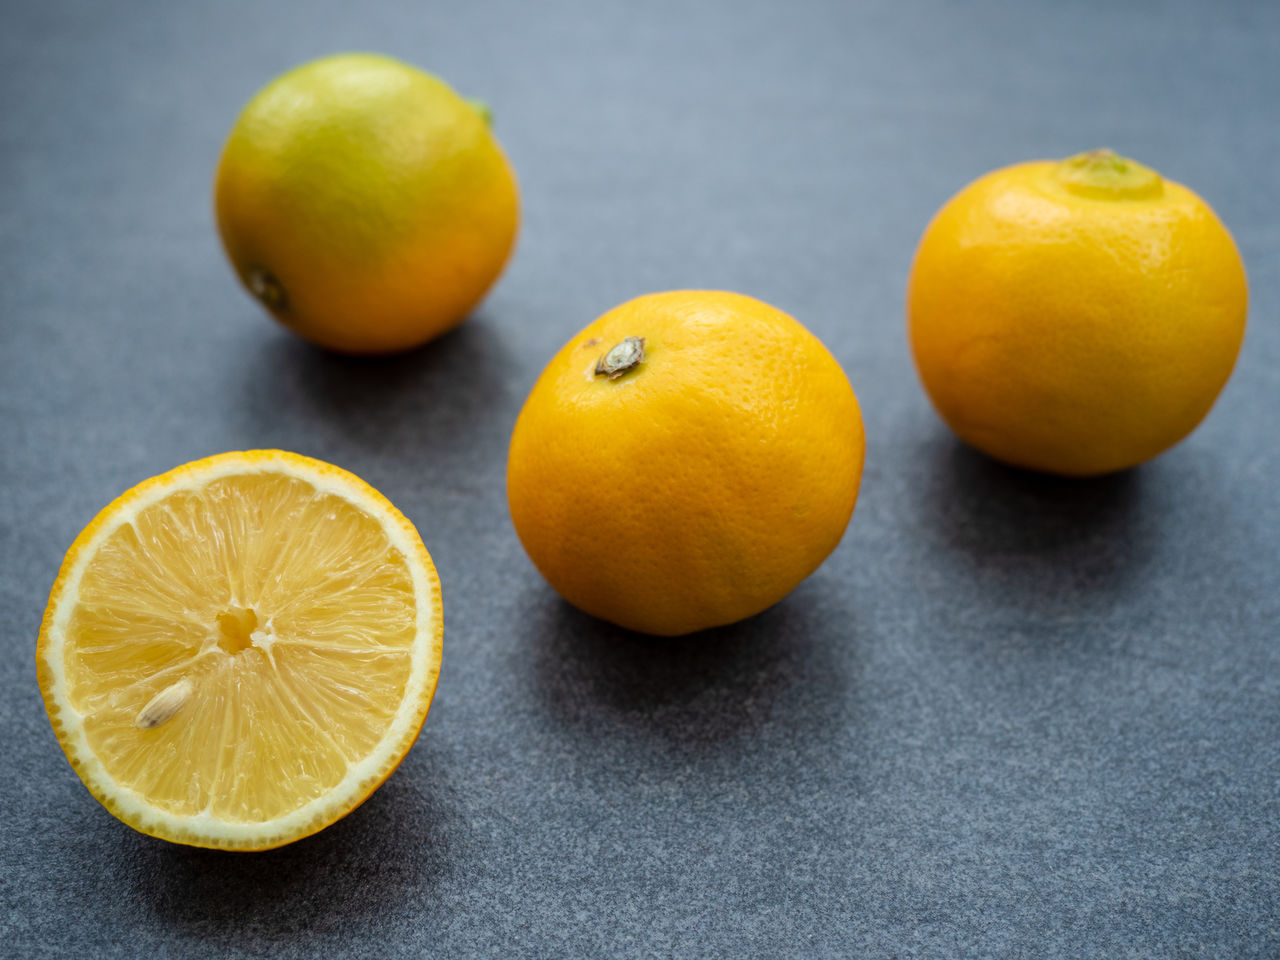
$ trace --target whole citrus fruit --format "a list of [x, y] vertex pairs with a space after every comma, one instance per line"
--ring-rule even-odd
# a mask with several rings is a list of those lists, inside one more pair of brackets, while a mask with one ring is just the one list
[[750, 297], [725, 292], [679, 291], [645, 295], [608, 311], [567, 343], [542, 372], [518, 418], [510, 446], [507, 483], [509, 504], [516, 531], [534, 564], [561, 595], [584, 611], [635, 631], [675, 636], [740, 620], [776, 603], [819, 566], [840, 541], [855, 505], [863, 463], [864, 437], [859, 405], [842, 368], [817, 338], [785, 313]]
[[305, 64], [276, 79], [250, 101], [230, 132], [216, 176], [215, 199], [218, 224], [226, 251], [242, 283], [282, 324], [323, 347], [350, 353], [386, 353], [416, 346], [458, 325], [491, 287], [508, 259], [518, 228], [518, 193], [512, 169], [489, 129], [486, 113], [435, 77], [388, 57], [345, 53]]
[[1017, 466], [1066, 475], [1095, 475], [1131, 467], [1159, 454], [1189, 434], [1206, 415], [1230, 375], [1244, 335], [1248, 291], [1243, 264], [1231, 236], [1209, 206], [1192, 191], [1110, 151], [1094, 151], [1059, 162], [1032, 162], [997, 170], [966, 187], [938, 212], [921, 239], [909, 280], [907, 310], [909, 336], [920, 378], [939, 414], [962, 439], [990, 455]]
[[394, 771], [418, 735], [434, 694], [441, 657], [441, 591], [434, 566], [413, 525], [371, 486], [335, 466], [282, 451], [231, 452], [182, 466], [137, 485], [104, 508], [72, 544], [53, 587], [37, 645], [37, 676], [52, 726], [70, 762], [94, 796], [122, 821], [151, 836], [198, 846], [243, 850], [272, 848], [316, 832], [357, 807]]

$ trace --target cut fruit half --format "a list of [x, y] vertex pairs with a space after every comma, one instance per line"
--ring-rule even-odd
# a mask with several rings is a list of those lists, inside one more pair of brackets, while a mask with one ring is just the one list
[[38, 679], [52, 726], [69, 760], [93, 795], [121, 820], [143, 833], [195, 846], [254, 851], [287, 844], [324, 828], [357, 807], [393, 772], [413, 743], [426, 717], [438, 678], [442, 647], [441, 590], [433, 563], [414, 527], [389, 501], [361, 479], [330, 464], [282, 451], [231, 452], [190, 463], [137, 485], [106, 507], [73, 542], [53, 587], [37, 646]]

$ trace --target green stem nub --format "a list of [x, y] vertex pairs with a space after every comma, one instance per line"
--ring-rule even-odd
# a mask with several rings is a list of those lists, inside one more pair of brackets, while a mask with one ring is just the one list
[[598, 360], [594, 370], [595, 376], [607, 376], [611, 381], [618, 378], [645, 360], [644, 338], [629, 336], [622, 340]]
[[487, 126], [492, 127], [494, 115], [491, 107], [485, 101], [474, 98], [468, 98], [467, 102], [482, 118]]
[[1054, 176], [1065, 189], [1076, 196], [1099, 200], [1142, 200], [1159, 198], [1163, 193], [1163, 181], [1157, 172], [1130, 159], [1119, 156], [1109, 149], [1104, 148], [1081, 153], [1060, 162], [1054, 170]]

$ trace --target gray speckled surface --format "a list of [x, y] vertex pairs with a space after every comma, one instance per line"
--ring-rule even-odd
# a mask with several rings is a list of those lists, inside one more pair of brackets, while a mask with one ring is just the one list
[[[618, 3], [120, 3], [6, 3], [0, 12], [0, 720], [6, 765], [0, 780], [0, 954], [25, 957], [442, 956], [1272, 957], [1280, 954], [1280, 497], [1277, 178], [1280, 6], [1258, 3]], [[319, 836], [267, 855], [240, 856], [185, 849], [136, 835], [93, 802], [59, 752], [37, 694], [32, 653], [42, 607], [64, 549], [99, 507], [138, 480], [211, 451], [277, 445], [337, 462], [375, 483], [417, 523], [440, 568], [446, 599], [446, 656], [439, 692], [422, 737], [399, 772], [362, 809]], [[728, 287], [772, 301], [814, 329], [846, 367], [864, 406], [869, 444], [862, 499], [842, 547], [789, 600], [749, 622], [680, 643], [630, 637], [566, 608], [537, 577], [511, 531], [502, 493], [506, 439], [541, 364], [578, 328], [627, 296], [678, 286]], [[960, 448], [935, 419], [914, 379], [903, 335], [902, 296], [910, 255], [927, 218], [956, 188], [994, 166], [1107, 144], [1140, 159], [1209, 198], [1236, 235], [1252, 277], [1251, 325], [1236, 375], [1204, 427], [1163, 459], [1124, 476], [1072, 484], [1009, 471]], [[301, 60], [341, 49], [381, 50], [426, 66], [496, 107], [498, 132], [522, 179], [526, 220], [516, 260], [466, 328], [417, 353], [384, 362], [342, 360], [313, 351], [267, 321], [233, 283], [211, 224], [210, 183], [220, 143], [242, 103], [271, 76]]]

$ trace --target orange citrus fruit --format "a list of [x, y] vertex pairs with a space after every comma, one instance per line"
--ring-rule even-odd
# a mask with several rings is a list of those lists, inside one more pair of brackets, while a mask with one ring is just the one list
[[509, 504], [516, 531], [534, 564], [561, 595], [584, 611], [630, 629], [657, 635], [678, 635], [740, 620], [776, 603], [819, 566], [840, 541], [855, 505], [863, 465], [864, 437], [859, 404], [841, 367], [818, 339], [788, 315], [751, 297], [726, 292], [678, 291], [643, 296], [608, 311], [567, 343], [542, 372], [518, 418], [510, 445], [507, 483]]
[[250, 850], [280, 846], [320, 830], [354, 809], [392, 773], [417, 737], [434, 694], [441, 657], [440, 587], [434, 566], [413, 525], [370, 485], [335, 466], [282, 451], [232, 452], [187, 464], [135, 486], [105, 508], [73, 542], [52, 590], [36, 649], [38, 680], [54, 731], [69, 760], [92, 794], [116, 816], [142, 833], [197, 846]]
[[217, 171], [215, 193], [217, 220], [226, 251], [242, 283], [281, 323], [322, 347], [349, 353], [386, 353], [416, 346], [458, 325], [493, 285], [509, 256], [518, 230], [518, 192], [512, 169], [488, 126], [487, 109], [464, 99], [437, 78], [391, 58], [367, 54], [341, 54], [307, 63], [277, 78], [250, 101], [232, 129]]
[[940, 415], [964, 441], [1012, 465], [1065, 475], [1095, 475], [1127, 468], [1154, 457], [1187, 436], [1207, 414], [1230, 375], [1244, 335], [1248, 290], [1243, 264], [1231, 236], [1206, 202], [1188, 189], [1139, 164], [1100, 149], [1058, 162], [1027, 162], [990, 173], [965, 188], [939, 211], [920, 240], [909, 280], [907, 314], [910, 341], [921, 381]]

